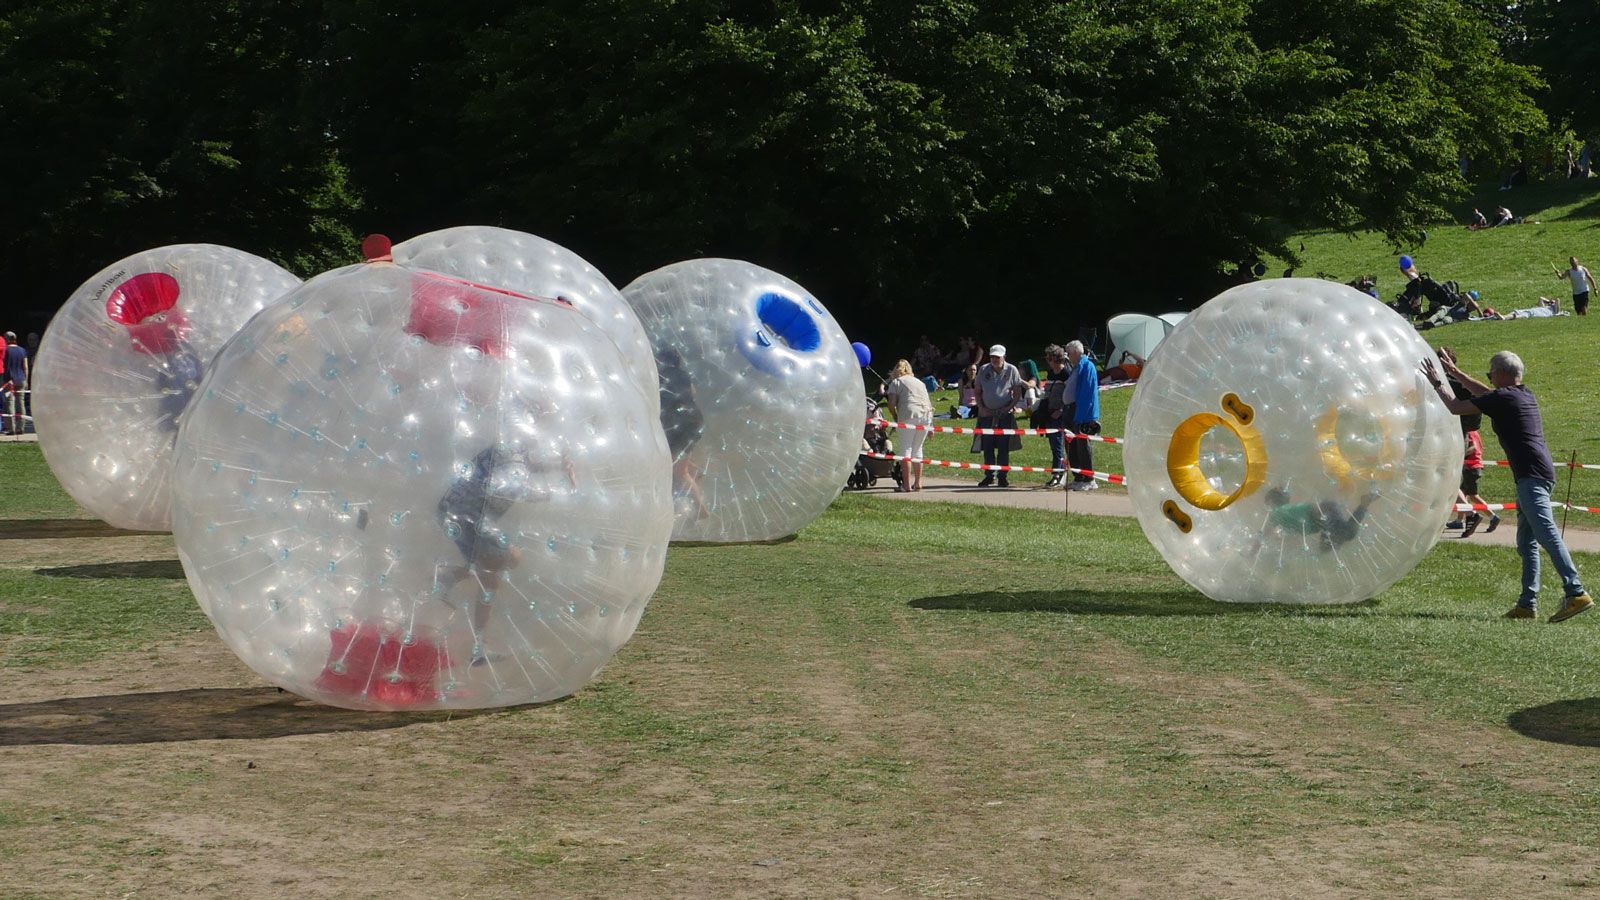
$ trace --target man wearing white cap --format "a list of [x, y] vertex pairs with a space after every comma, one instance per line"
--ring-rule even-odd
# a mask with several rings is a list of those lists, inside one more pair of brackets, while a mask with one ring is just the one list
[[[1019, 369], [1005, 361], [1006, 349], [1003, 345], [997, 344], [989, 348], [989, 364], [980, 367], [978, 374], [979, 403], [977, 428], [1013, 429], [1017, 427], [1015, 407], [1025, 387]], [[1007, 466], [1014, 441], [1020, 447], [1020, 438], [1014, 435], [991, 436], [983, 435], [979, 441], [986, 466]], [[978, 487], [986, 487], [996, 484], [996, 470], [987, 469]], [[998, 473], [998, 487], [1009, 488], [1008, 473], [1001, 469]]]

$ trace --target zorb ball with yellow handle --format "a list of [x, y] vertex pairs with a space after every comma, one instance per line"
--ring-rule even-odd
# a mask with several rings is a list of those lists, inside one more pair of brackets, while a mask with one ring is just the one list
[[1458, 418], [1447, 411], [1418, 368], [1433, 352], [1408, 322], [1370, 297], [1344, 285], [1313, 279], [1276, 279], [1230, 289], [1195, 311], [1162, 341], [1143, 372], [1128, 412], [1126, 464], [1130, 497], [1143, 530], [1176, 573], [1201, 592], [1220, 602], [1353, 603], [1374, 597], [1410, 571], [1436, 542], [1459, 483], [1464, 446]]

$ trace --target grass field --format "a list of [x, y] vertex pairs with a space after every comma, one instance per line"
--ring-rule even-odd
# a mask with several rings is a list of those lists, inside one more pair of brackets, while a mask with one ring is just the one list
[[1571, 896], [1600, 887], [1592, 830], [1600, 807], [1600, 691], [1594, 671], [1600, 618], [1554, 626], [1497, 619], [1516, 591], [1512, 551], [1451, 542], [1377, 600], [1346, 608], [1241, 608], [1210, 603], [1174, 578], [1131, 521], [845, 496], [792, 543], [675, 549], [639, 632], [595, 682], [564, 703], [455, 717], [347, 713], [278, 695], [231, 659], [188, 596], [169, 536], [119, 533], [83, 517], [50, 478], [33, 445], [0, 445], [7, 500], [0, 588], [0, 896], [931, 896]]

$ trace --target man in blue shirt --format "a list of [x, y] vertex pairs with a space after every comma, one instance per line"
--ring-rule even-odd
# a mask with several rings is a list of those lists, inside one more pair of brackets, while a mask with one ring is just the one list
[[[1072, 341], [1066, 345], [1068, 369], [1071, 370], [1066, 389], [1073, 432], [1077, 433], [1068, 444], [1068, 465], [1073, 469], [1093, 471], [1092, 444], [1081, 435], [1096, 435], [1100, 432], [1099, 383], [1097, 368], [1085, 353], [1083, 344], [1079, 341]], [[1067, 489], [1077, 491], [1091, 491], [1099, 488], [1092, 476], [1074, 472], [1073, 481]]]
[[1594, 607], [1555, 523], [1550, 497], [1556, 472], [1543, 435], [1541, 415], [1532, 391], [1523, 384], [1524, 365], [1517, 353], [1503, 350], [1492, 357], [1488, 374], [1492, 387], [1461, 372], [1449, 354], [1440, 353], [1440, 362], [1449, 378], [1465, 387], [1472, 397], [1461, 401], [1442, 383], [1432, 360], [1424, 360], [1421, 368], [1449, 410], [1458, 416], [1481, 412], [1488, 417], [1508, 459], [1516, 484], [1518, 521], [1517, 547], [1522, 559], [1522, 591], [1516, 605], [1505, 616], [1512, 619], [1536, 618], [1536, 600], [1540, 585], [1539, 545], [1544, 546], [1562, 579], [1565, 595], [1562, 606], [1548, 620], [1553, 623], [1563, 621]]
[[4, 420], [7, 434], [20, 435], [25, 432], [24, 403], [21, 392], [26, 389], [29, 377], [29, 363], [27, 351], [18, 341], [15, 332], [5, 332], [6, 348], [4, 356], [4, 378], [0, 388], [0, 419]]

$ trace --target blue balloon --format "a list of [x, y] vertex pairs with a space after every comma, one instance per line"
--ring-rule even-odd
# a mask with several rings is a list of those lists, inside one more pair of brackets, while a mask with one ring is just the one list
[[1402, 271], [1408, 270], [1413, 267], [1413, 259], [1408, 255], [1401, 255], [1399, 259], [1399, 266]]
[[872, 357], [871, 351], [867, 345], [861, 342], [855, 342], [851, 345], [856, 355], [860, 365], [864, 367], [870, 364]]

